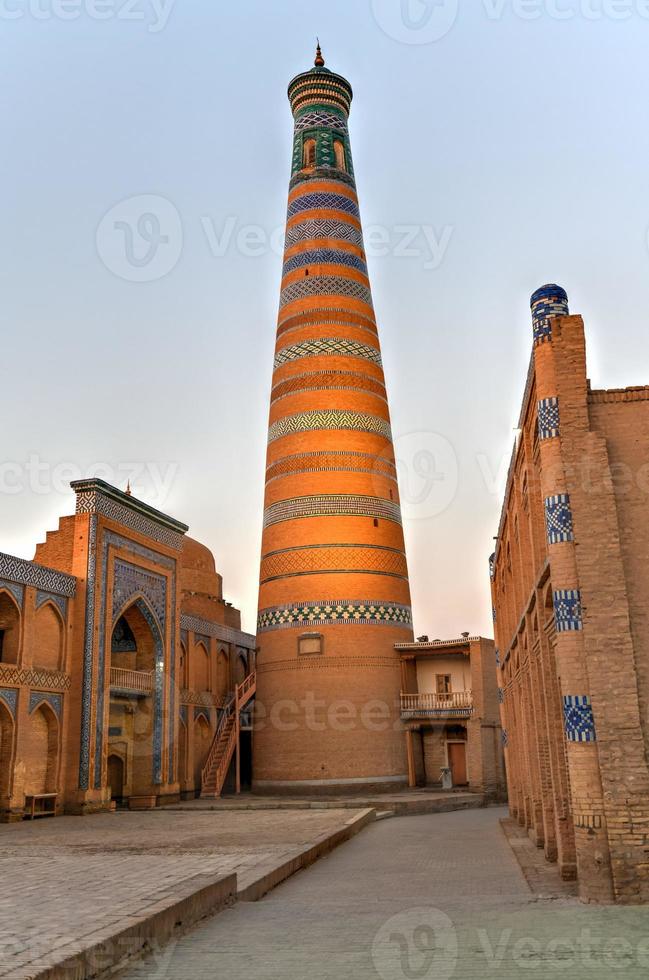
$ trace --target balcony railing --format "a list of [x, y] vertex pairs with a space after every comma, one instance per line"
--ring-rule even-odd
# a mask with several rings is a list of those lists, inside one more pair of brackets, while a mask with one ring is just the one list
[[405, 718], [446, 716], [465, 717], [471, 715], [473, 708], [473, 695], [471, 691], [463, 691], [443, 694], [431, 693], [401, 694], [401, 714]]
[[145, 672], [111, 667], [110, 672], [110, 683], [111, 689], [116, 689], [145, 696], [151, 694], [153, 690], [153, 672]]

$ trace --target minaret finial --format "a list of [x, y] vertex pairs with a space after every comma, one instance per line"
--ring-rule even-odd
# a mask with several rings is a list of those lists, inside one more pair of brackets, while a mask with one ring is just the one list
[[130, 482], [130, 478], [127, 482], [127, 487], [125, 492], [127, 496], [131, 496], [132, 492]]
[[325, 67], [325, 61], [322, 55], [321, 47], [320, 45], [319, 38], [317, 38], [317, 45], [315, 63], [315, 67]]

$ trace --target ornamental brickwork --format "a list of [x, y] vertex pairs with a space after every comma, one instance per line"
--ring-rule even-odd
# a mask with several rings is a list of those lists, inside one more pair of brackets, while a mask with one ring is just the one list
[[578, 877], [581, 898], [590, 901], [644, 902], [649, 900], [649, 768], [649, 634], [646, 614], [649, 607], [649, 534], [646, 517], [649, 488], [649, 387], [593, 392], [587, 379], [584, 327], [581, 317], [569, 314], [567, 296], [559, 286], [545, 286], [532, 296], [534, 349], [521, 414], [519, 439], [513, 456], [491, 574], [502, 720], [511, 811], [567, 879]]
[[[257, 711], [254, 746], [254, 785], [259, 791], [325, 791], [358, 784], [403, 784], [408, 780], [404, 741], [399, 719], [400, 667], [394, 644], [412, 639], [409, 585], [385, 381], [365, 255], [348, 128], [352, 91], [348, 81], [326, 69], [319, 54], [314, 68], [291, 81], [289, 95], [295, 126], [284, 261], [270, 410], [258, 623]], [[368, 705], [381, 705], [386, 715], [381, 725], [366, 725], [361, 716]], [[350, 716], [344, 727], [331, 723], [331, 710], [344, 701]], [[315, 705], [311, 715], [304, 704]]]

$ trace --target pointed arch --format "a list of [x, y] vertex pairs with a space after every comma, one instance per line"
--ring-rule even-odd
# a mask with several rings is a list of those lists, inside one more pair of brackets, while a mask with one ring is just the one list
[[65, 621], [60, 609], [53, 600], [48, 599], [37, 608], [35, 615], [35, 636], [33, 662], [35, 667], [50, 670], [62, 669], [63, 661], [65, 630]]
[[22, 613], [16, 598], [9, 589], [2, 587], [0, 591], [0, 663], [17, 664], [19, 659], [21, 640]]
[[211, 691], [211, 674], [210, 651], [202, 640], [201, 640], [195, 642], [193, 650], [194, 684], [195, 690], [207, 692]]
[[0, 811], [7, 805], [11, 792], [15, 735], [15, 725], [10, 709], [4, 700], [0, 697]]
[[33, 709], [28, 717], [29, 734], [27, 739], [24, 758], [26, 775], [25, 780], [25, 794], [28, 795], [57, 792], [59, 753], [59, 720], [54, 709], [48, 701], [43, 699]]

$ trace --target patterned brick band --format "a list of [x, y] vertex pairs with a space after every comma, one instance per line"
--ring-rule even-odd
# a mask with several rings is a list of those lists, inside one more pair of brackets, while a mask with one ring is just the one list
[[593, 711], [590, 696], [567, 696], [563, 697], [564, 720], [567, 739], [572, 742], [587, 743], [596, 741], [596, 735]]
[[294, 301], [314, 296], [329, 295], [338, 295], [361, 301], [372, 307], [371, 291], [369, 287], [352, 279], [348, 279], [341, 276], [310, 276], [284, 287], [280, 295], [280, 309]]
[[581, 594], [580, 590], [556, 590], [553, 599], [557, 632], [581, 631], [583, 627]]
[[287, 217], [290, 218], [305, 211], [316, 210], [337, 210], [353, 215], [359, 219], [360, 216], [358, 205], [353, 199], [344, 195], [326, 192], [310, 192], [299, 196], [289, 203]]
[[365, 261], [357, 255], [338, 249], [324, 249], [311, 250], [299, 253], [286, 260], [283, 269], [283, 276], [301, 268], [324, 264], [346, 266], [357, 270], [367, 277], [368, 271]]
[[346, 410], [330, 409], [309, 411], [288, 416], [275, 422], [269, 427], [268, 440], [269, 444], [280, 438], [307, 431], [321, 431], [350, 430], [376, 434], [380, 435], [387, 439], [392, 440], [390, 423], [384, 419], [374, 415]]
[[338, 451], [318, 452], [290, 455], [274, 462], [267, 469], [266, 482], [289, 475], [311, 472], [322, 472], [327, 471], [375, 473], [396, 482], [396, 468], [393, 462], [383, 457], [362, 453], [349, 453]]
[[315, 109], [310, 111], [305, 111], [297, 115], [295, 121], [295, 131], [299, 132], [311, 128], [331, 128], [347, 133], [347, 121], [345, 116], [334, 111], [322, 109]]
[[305, 241], [323, 240], [334, 245], [341, 241], [349, 242], [363, 249], [363, 236], [362, 231], [349, 221], [330, 219], [307, 219], [287, 229], [285, 244], [286, 250]]
[[539, 439], [543, 440], [560, 436], [560, 418], [559, 401], [558, 397], [551, 397], [539, 401], [537, 406]]
[[320, 326], [326, 323], [335, 323], [345, 326], [350, 326], [355, 328], [371, 330], [374, 334], [378, 333], [375, 319], [358, 311], [340, 307], [322, 307], [310, 308], [307, 312], [292, 313], [287, 317], [278, 321], [278, 335], [293, 329]]
[[573, 523], [569, 494], [561, 494], [545, 498], [545, 515], [548, 544], [554, 544], [562, 542], [570, 542], [574, 540]]
[[360, 545], [341, 544], [335, 545], [304, 546], [271, 553], [262, 557], [261, 574], [261, 584], [278, 579], [316, 574], [332, 574], [363, 573], [389, 576], [407, 580], [407, 565], [405, 555], [397, 549]]
[[347, 356], [368, 360], [382, 368], [381, 354], [376, 347], [344, 338], [331, 337], [327, 338], [307, 340], [281, 349], [275, 354], [274, 365], [275, 369], [287, 363], [307, 357], [334, 356], [343, 357]]
[[386, 391], [384, 385], [379, 381], [371, 377], [357, 372], [337, 371], [324, 371], [320, 372], [313, 372], [292, 377], [276, 385], [271, 392], [271, 404], [280, 399], [289, 395], [309, 390], [353, 390], [366, 391], [386, 400]]
[[412, 620], [410, 607], [378, 600], [359, 601], [355, 600], [325, 600], [321, 602], [314, 602], [291, 606], [276, 607], [260, 610], [258, 618], [258, 633], [279, 629], [296, 628], [312, 625], [324, 626], [331, 625], [404, 625], [411, 626]]
[[344, 494], [346, 495], [324, 495], [300, 497], [279, 501], [267, 507], [264, 513], [264, 528], [286, 521], [307, 518], [339, 516], [365, 517], [389, 520], [401, 525], [401, 513], [399, 504], [380, 498]]

